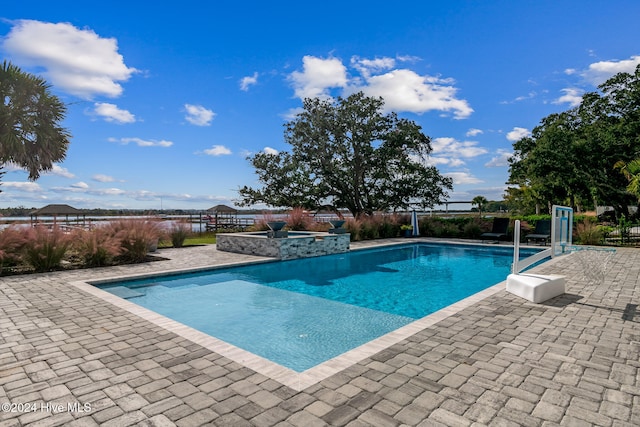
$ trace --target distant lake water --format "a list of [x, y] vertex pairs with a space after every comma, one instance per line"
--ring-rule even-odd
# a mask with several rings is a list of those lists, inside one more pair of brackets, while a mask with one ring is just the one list
[[[206, 214], [188, 214], [186, 215], [148, 216], [142, 215], [135, 216], [131, 215], [115, 216], [110, 216], [90, 215], [77, 217], [76, 215], [61, 215], [54, 218], [53, 216], [37, 216], [38, 223], [45, 224], [53, 224], [54, 222], [65, 225], [88, 224], [104, 224], [110, 221], [133, 219], [138, 219], [161, 220], [163, 225], [167, 227], [180, 222], [191, 222], [193, 232], [202, 232], [206, 231], [206, 224], [209, 220]], [[16, 217], [0, 217], [0, 230], [12, 225], [27, 226], [31, 224], [32, 218], [28, 216], [20, 216]], [[264, 214], [238, 214], [237, 218], [241, 220], [245, 219], [250, 220], [255, 220], [263, 218]], [[286, 220], [287, 214], [272, 214], [267, 217], [274, 220]], [[327, 219], [336, 217], [333, 215], [318, 215], [317, 218], [323, 218]]]

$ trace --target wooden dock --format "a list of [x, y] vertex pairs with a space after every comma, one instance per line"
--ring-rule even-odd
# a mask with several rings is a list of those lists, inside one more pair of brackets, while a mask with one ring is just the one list
[[219, 218], [216, 220], [209, 221], [205, 223], [205, 227], [206, 231], [212, 231], [216, 232], [222, 230], [238, 230], [245, 231], [246, 229], [255, 225], [255, 220], [252, 218], [237, 218], [233, 217], [231, 218]]

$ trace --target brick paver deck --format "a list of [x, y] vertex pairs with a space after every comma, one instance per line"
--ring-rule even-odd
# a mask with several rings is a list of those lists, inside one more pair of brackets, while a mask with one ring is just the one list
[[535, 269], [539, 272], [567, 275], [567, 294], [542, 304], [531, 303], [498, 289], [488, 296], [382, 350], [301, 390], [288, 386], [166, 328], [78, 288], [73, 282], [175, 269], [251, 261], [253, 257], [217, 252], [213, 246], [160, 251], [171, 260], [138, 265], [0, 278], [0, 427], [29, 425], [40, 426], [173, 426], [317, 426], [332, 425], [365, 426], [437, 425], [458, 426], [540, 426], [555, 425], [640, 426], [640, 313], [637, 308], [640, 297], [640, 249], [618, 249], [608, 265], [604, 281], [589, 281], [584, 276], [584, 264], [574, 255], [560, 257]]

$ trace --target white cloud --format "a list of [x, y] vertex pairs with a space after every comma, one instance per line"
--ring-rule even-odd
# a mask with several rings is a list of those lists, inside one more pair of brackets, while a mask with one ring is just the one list
[[107, 196], [118, 196], [127, 194], [127, 192], [121, 189], [115, 188], [109, 188], [105, 189], [95, 189], [91, 190], [91, 194], [102, 196], [106, 195]]
[[428, 158], [427, 157], [425, 164], [429, 166], [442, 166], [457, 167], [462, 166], [466, 163], [464, 161], [458, 158], [441, 157], [433, 156]]
[[83, 182], [78, 183], [67, 187], [57, 187], [51, 188], [51, 192], [52, 191], [63, 193], [81, 193], [89, 195], [98, 196], [127, 196], [131, 193], [121, 189], [115, 188], [90, 188], [87, 184]]
[[89, 185], [86, 183], [81, 181], [71, 185], [71, 187], [84, 190], [89, 189]]
[[500, 101], [500, 104], [505, 105], [514, 104], [512, 103], [520, 102], [531, 99], [535, 98], [538, 94], [534, 91], [530, 91], [527, 95], [522, 95], [517, 97], [512, 100], [508, 101]]
[[295, 108], [289, 109], [287, 112], [281, 115], [283, 119], [287, 121], [291, 121], [295, 119], [297, 115], [305, 111], [302, 107], [297, 107]]
[[276, 155], [280, 152], [279, 151], [273, 148], [266, 146], [263, 150], [264, 153], [272, 155]]
[[507, 150], [502, 149], [498, 149], [495, 157], [493, 157], [490, 161], [485, 164], [486, 167], [502, 167], [509, 165], [508, 159], [514, 154]]
[[249, 76], [243, 77], [240, 81], [240, 89], [243, 91], [248, 91], [250, 86], [257, 84], [258, 77], [258, 73], [254, 72], [253, 76]]
[[614, 75], [623, 72], [633, 74], [638, 64], [640, 64], [640, 55], [632, 56], [629, 59], [617, 61], [614, 60], [597, 62], [589, 65], [588, 69], [583, 71], [581, 74], [585, 80], [596, 86], [604, 82]]
[[[74, 174], [68, 171], [68, 169], [62, 167], [56, 163], [52, 163], [52, 169], [48, 171], [43, 171], [41, 175], [50, 175], [58, 176], [66, 178], [74, 178], [75, 176]], [[16, 164], [11, 162], [6, 162], [8, 163], [0, 164], [6, 173], [7, 172], [24, 171], [25, 169]]]
[[373, 73], [377, 73], [389, 70], [396, 66], [396, 59], [387, 57], [372, 59], [362, 59], [357, 56], [351, 57], [351, 65], [363, 75], [363, 76], [368, 77]]
[[537, 96], [537, 93], [534, 91], [532, 91], [527, 94], [527, 95], [516, 97], [515, 100], [517, 102], [523, 101], [528, 99], [532, 99]]
[[356, 76], [350, 76], [344, 64], [337, 58], [324, 59], [306, 55], [303, 59], [303, 72], [293, 72], [289, 77], [293, 84], [296, 96], [301, 98], [308, 97], [329, 98], [329, 89], [337, 88], [350, 93], [362, 91], [369, 96], [383, 97], [386, 111], [405, 111], [419, 114], [431, 111], [439, 111], [453, 114], [454, 119], [464, 119], [474, 112], [466, 100], [457, 97], [457, 88], [452, 85], [456, 82], [452, 79], [419, 74], [412, 70], [395, 68], [398, 62], [417, 61], [416, 57], [404, 57], [392, 58], [386, 57], [370, 59], [356, 56], [351, 58], [350, 67], [356, 72]]
[[150, 191], [144, 190], [139, 190], [134, 192], [130, 192], [128, 195], [132, 198], [136, 200], [154, 200], [158, 198], [159, 196], [158, 194]]
[[[122, 190], [118, 188], [86, 188], [84, 192], [96, 196], [128, 196], [129, 192]], [[66, 189], [66, 191], [78, 192], [79, 190], [83, 190], [81, 187], [76, 189]], [[59, 190], [64, 190], [63, 188]]]
[[468, 130], [466, 134], [467, 137], [473, 137], [484, 133], [482, 130], [474, 128], [472, 128]]
[[59, 165], [54, 163], [51, 170], [43, 173], [45, 175], [53, 175], [60, 176], [66, 178], [73, 178], [76, 176], [75, 175]]
[[44, 76], [55, 86], [66, 92], [88, 100], [98, 95], [117, 97], [121, 95], [123, 89], [119, 82], [127, 81], [138, 70], [126, 66], [118, 50], [117, 41], [113, 38], [103, 38], [90, 29], [79, 29], [68, 23], [51, 23], [32, 20], [13, 21], [13, 27], [3, 40], [2, 49], [11, 56], [14, 63], [22, 67], [35, 67], [44, 69]]
[[433, 166], [440, 166], [457, 167], [465, 165], [465, 159], [476, 157], [488, 153], [485, 148], [477, 146], [478, 142], [474, 141], [457, 141], [456, 139], [448, 137], [434, 138], [431, 143], [432, 149], [431, 156], [426, 159], [426, 164]]
[[6, 172], [23, 171], [24, 169], [20, 167], [16, 164], [12, 162], [5, 162], [7, 163], [0, 164], [0, 167]]
[[561, 104], [568, 103], [570, 107], [575, 107], [581, 104], [582, 100], [582, 96], [585, 92], [583, 90], [575, 88], [567, 88], [560, 90], [565, 94], [552, 102], [555, 104]]
[[56, 192], [61, 192], [84, 193], [88, 193], [90, 189], [90, 187], [87, 183], [80, 181], [71, 185], [67, 187], [53, 187], [49, 190]]
[[126, 110], [119, 109], [115, 104], [107, 103], [96, 103], [94, 111], [99, 116], [103, 117], [105, 121], [109, 122], [124, 123], [134, 123], [136, 120], [133, 114]]
[[42, 189], [37, 183], [33, 182], [15, 182], [9, 181], [11, 182], [2, 182], [0, 189], [6, 190], [7, 189], [15, 189], [21, 192], [26, 192], [33, 193], [42, 191]]
[[431, 144], [433, 149], [432, 154], [435, 155], [445, 155], [454, 157], [471, 158], [485, 154], [488, 152], [485, 148], [477, 146], [479, 142], [473, 141], [457, 141], [456, 139], [448, 137], [441, 137], [433, 139]]
[[198, 105], [185, 104], [185, 108], [187, 112], [186, 120], [190, 123], [197, 126], [209, 126], [215, 115], [213, 111], [205, 108], [205, 107]]
[[506, 190], [507, 186], [505, 185], [502, 186], [475, 187], [471, 190], [467, 191], [456, 191], [451, 195], [451, 199], [456, 200], [465, 200], [470, 201], [476, 196], [480, 195], [485, 197], [491, 201], [500, 201], [504, 199], [504, 194]]
[[453, 185], [468, 184], [473, 184], [482, 183], [483, 181], [474, 176], [468, 172], [449, 172], [447, 173], [443, 173], [443, 175], [447, 176], [453, 179]]
[[141, 147], [169, 147], [173, 145], [173, 142], [164, 140], [159, 141], [153, 140], [144, 140], [140, 138], [134, 137], [128, 138], [122, 138], [118, 139], [114, 138], [109, 138], [109, 142], [118, 142], [124, 145], [131, 143], [133, 143]]
[[92, 180], [104, 183], [111, 182], [115, 182], [115, 178], [114, 178], [111, 176], [106, 175], [102, 174], [96, 174], [92, 176]]
[[506, 138], [510, 141], [514, 142], [531, 135], [531, 133], [528, 129], [519, 127], [514, 127], [512, 131], [511, 131], [506, 134]]
[[301, 99], [308, 98], [329, 98], [328, 90], [331, 88], [343, 88], [347, 86], [347, 72], [346, 68], [338, 58], [330, 58], [326, 59], [310, 56], [303, 56], [303, 72], [295, 71], [289, 75], [289, 79], [292, 83], [295, 92], [295, 96]]
[[231, 150], [228, 148], [222, 145], [213, 145], [212, 148], [204, 150], [204, 153], [211, 156], [215, 156], [228, 155], [232, 154]]
[[473, 110], [465, 100], [456, 98], [457, 89], [451, 85], [452, 80], [418, 74], [411, 70], [403, 69], [397, 69], [387, 73], [366, 78], [366, 86], [355, 87], [356, 90], [361, 90], [369, 96], [381, 96], [385, 102], [385, 109], [389, 111], [406, 111], [419, 114], [432, 111], [452, 112], [455, 119], [462, 119], [470, 116]]
[[403, 62], [417, 62], [421, 60], [422, 59], [416, 56], [406, 55], [397, 55], [396, 58], [398, 61]]

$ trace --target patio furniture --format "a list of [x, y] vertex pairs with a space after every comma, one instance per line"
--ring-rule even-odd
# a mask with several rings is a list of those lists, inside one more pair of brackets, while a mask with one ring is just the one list
[[549, 242], [551, 235], [551, 220], [538, 220], [536, 223], [534, 232], [530, 234], [526, 235], [525, 240], [526, 239], [528, 244], [531, 240], [538, 241], [542, 241], [545, 245]]
[[491, 232], [484, 233], [480, 235], [481, 240], [495, 240], [493, 241], [506, 240], [507, 238], [507, 233], [510, 221], [509, 218], [497, 217], [493, 219], [492, 229]]

